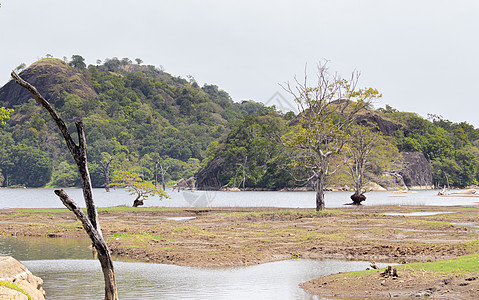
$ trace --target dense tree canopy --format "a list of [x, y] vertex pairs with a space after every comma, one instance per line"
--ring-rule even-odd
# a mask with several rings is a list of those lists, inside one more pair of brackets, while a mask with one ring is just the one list
[[4, 180], [4, 185], [23, 185], [29, 187], [41, 187], [50, 181], [50, 179], [52, 172], [52, 163], [47, 153], [37, 148], [20, 144], [18, 144], [0, 150], [0, 167]]
[[399, 151], [418, 151], [424, 153], [426, 157], [430, 160], [433, 170], [433, 176], [434, 184], [443, 186], [449, 184], [450, 186], [459, 187], [463, 187], [479, 183], [479, 149], [477, 148], [479, 139], [479, 130], [466, 122], [454, 123], [436, 115], [430, 115], [430, 120], [425, 119], [414, 113], [410, 113], [400, 112], [396, 110], [385, 111], [385, 116], [390, 118], [401, 125], [400, 129], [394, 133]]
[[[114, 58], [105, 60], [103, 64], [85, 66], [83, 57], [74, 54], [68, 65], [60, 60], [51, 58], [43, 59], [24, 70], [30, 79], [41, 78], [45, 84], [56, 83], [52, 86], [43, 87], [47, 98], [74, 132], [74, 120], [82, 119], [85, 126], [93, 184], [97, 187], [104, 187], [105, 181], [101, 167], [97, 163], [105, 152], [113, 157], [112, 170], [127, 170], [143, 174], [146, 180], [152, 180], [154, 175], [154, 162], [149, 161], [148, 157], [157, 156], [171, 166], [165, 180], [172, 182], [192, 176], [197, 170], [201, 161], [205, 158], [205, 152], [208, 145], [228, 132], [228, 122], [259, 110], [264, 105], [254, 102], [234, 103], [228, 94], [214, 85], [199, 87], [196, 82], [173, 76], [153, 66], [144, 66], [138, 59], [134, 65], [131, 60]], [[78, 186], [79, 182], [78, 176], [72, 171], [74, 164], [68, 156], [67, 149], [61, 143], [52, 121], [33, 99], [19, 103], [0, 133], [0, 144], [8, 146], [29, 146], [50, 154], [50, 160], [56, 162], [53, 171], [44, 175], [53, 174], [52, 178], [40, 181], [35, 185], [68, 186]], [[20, 181], [4, 180], [3, 185], [27, 185], [27, 182]], [[10, 98], [6, 99], [0, 96], [0, 106], [4, 103], [17, 103]], [[11, 110], [0, 110], [0, 115], [4, 121]], [[10, 95], [5, 89], [16, 88], [5, 85], [3, 95]], [[19, 167], [13, 165], [12, 170], [19, 171]], [[3, 174], [9, 171], [4, 167]], [[83, 92], [90, 89], [94, 92]]]

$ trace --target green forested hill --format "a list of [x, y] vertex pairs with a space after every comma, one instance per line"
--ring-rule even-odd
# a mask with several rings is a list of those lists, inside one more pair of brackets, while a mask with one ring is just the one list
[[[386, 188], [397, 188], [389, 173], [398, 173], [399, 152], [422, 152], [431, 165], [433, 173], [433, 185], [448, 185], [452, 187], [463, 187], [479, 183], [479, 130], [466, 122], [454, 123], [435, 115], [430, 115], [427, 120], [414, 113], [398, 111], [386, 105], [386, 109], [372, 109], [361, 112], [357, 119], [357, 123], [367, 123], [370, 130], [380, 132], [381, 140], [371, 153], [365, 172], [366, 182], [371, 181], [379, 184]], [[257, 114], [235, 121], [227, 137], [209, 147], [209, 158], [212, 162], [205, 171], [218, 176], [213, 181], [208, 174], [198, 180], [206, 187], [216, 185], [223, 186], [277, 189], [300, 186], [306, 182], [299, 180], [311, 177], [307, 169], [300, 166], [301, 153], [293, 153], [273, 140], [289, 131], [295, 122], [286, 116], [279, 115], [273, 110], [261, 109]], [[344, 168], [341, 169], [328, 179], [328, 185], [333, 186], [353, 185]], [[343, 162], [339, 157], [333, 165], [339, 165]]]
[[[158, 175], [159, 164], [168, 169], [166, 178], [170, 183], [193, 175], [206, 166], [216, 166], [217, 184], [235, 187], [278, 189], [303, 185], [299, 180], [309, 177], [308, 171], [297, 162], [302, 153], [294, 153], [277, 143], [279, 137], [288, 133], [295, 124], [296, 115], [279, 113], [273, 108], [251, 101], [235, 103], [226, 92], [213, 85], [199, 86], [192, 77], [188, 80], [174, 76], [154, 66], [142, 65], [139, 58], [135, 64], [130, 60], [113, 58], [99, 64], [86, 66], [82, 57], [75, 54], [69, 62], [51, 58], [39, 60], [20, 73], [23, 78], [34, 85], [55, 107], [69, 127], [71, 132], [75, 132], [74, 120], [83, 119], [87, 136], [89, 164], [94, 186], [101, 187], [106, 183], [100, 162], [105, 162], [112, 156], [111, 170], [126, 170], [143, 174], [146, 180], [154, 180], [155, 169]], [[387, 106], [383, 109], [362, 111], [357, 123], [372, 123], [370, 130], [381, 133], [381, 146], [374, 149], [365, 174], [367, 179], [386, 186], [391, 184], [383, 175], [394, 168], [393, 161], [397, 159], [397, 152], [422, 152], [432, 165], [434, 184], [457, 186], [465, 186], [479, 183], [479, 131], [467, 122], [454, 123], [432, 114], [427, 120], [414, 113], [400, 112]], [[79, 186], [79, 181], [76, 169], [56, 126], [43, 108], [32, 99], [30, 94], [11, 81], [0, 89], [0, 106], [14, 109], [6, 125], [0, 125], [0, 185], [38, 187], [47, 186]], [[343, 171], [328, 179], [330, 185], [343, 185], [351, 183]]]
[[[205, 156], [205, 150], [210, 143], [226, 133], [229, 122], [259, 109], [262, 105], [252, 102], [234, 103], [228, 94], [214, 85], [205, 85], [201, 87], [192, 79], [188, 81], [171, 75], [153, 66], [134, 64], [128, 59], [107, 59], [103, 64], [86, 67], [81, 56], [73, 56], [69, 64], [59, 59], [47, 58], [36, 62], [20, 73], [23, 78], [33, 84], [54, 106], [74, 133], [74, 120], [82, 119], [85, 125], [92, 178], [95, 186], [102, 186], [104, 182], [98, 162], [113, 156], [112, 169], [126, 169], [144, 174], [147, 179], [153, 179], [154, 163], [158, 161], [169, 168], [167, 178], [171, 180], [192, 176]], [[11, 81], [0, 89], [0, 106], [15, 109], [7, 124], [0, 129], [0, 157], [1, 181], [3, 186], [43, 186], [47, 184], [58, 186], [79, 185], [75, 168], [60, 137], [59, 133], [49, 115], [32, 99], [30, 94]], [[28, 168], [24, 168], [27, 161]]]

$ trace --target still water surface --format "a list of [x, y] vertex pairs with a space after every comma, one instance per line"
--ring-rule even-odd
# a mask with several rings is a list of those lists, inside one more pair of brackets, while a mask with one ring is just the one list
[[[301, 289], [298, 284], [327, 274], [357, 270], [364, 270], [370, 263], [362, 261], [312, 260], [295, 259], [245, 267], [227, 268], [198, 268], [159, 264], [119, 261], [114, 262], [120, 299], [322, 299], [308, 294]], [[47, 293], [47, 299], [71, 300], [86, 299], [102, 299], [104, 291], [103, 279], [99, 262], [91, 259], [91, 253], [88, 248], [89, 243], [88, 239], [71, 240], [67, 239], [5, 237], [0, 239], [0, 253], [14, 256], [27, 266], [29, 270], [44, 279], [44, 288]]]
[[[234, 192], [206, 191], [183, 191], [179, 192], [167, 190], [171, 198], [160, 201], [156, 196], [145, 200], [145, 206], [186, 207], [253, 207], [257, 206], [270, 207], [299, 208], [315, 208], [315, 192], [292, 192], [266, 191], [260, 192], [256, 191]], [[398, 194], [387, 191], [370, 192], [366, 193], [367, 199], [363, 204], [368, 205], [435, 205], [442, 206], [465, 205], [476, 205], [479, 201], [478, 195], [470, 195], [450, 197], [443, 197], [437, 196], [437, 191], [429, 190]], [[53, 189], [0, 189], [0, 208], [65, 208], [53, 191]], [[103, 189], [94, 189], [94, 199], [97, 207], [107, 207], [121, 205], [131, 206], [134, 198], [122, 189], [113, 190], [108, 193]], [[351, 202], [350, 198], [351, 192], [326, 192], [325, 197], [326, 207], [332, 208], [339, 207]], [[80, 206], [84, 207], [81, 189], [66, 189], [66, 191]]]

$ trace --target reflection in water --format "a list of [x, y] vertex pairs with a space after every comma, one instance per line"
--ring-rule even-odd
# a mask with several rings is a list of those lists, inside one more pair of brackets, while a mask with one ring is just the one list
[[65, 259], [92, 259], [92, 253], [89, 247], [92, 241], [88, 238], [71, 239], [65, 238], [32, 237], [0, 237], [0, 255], [9, 255], [14, 257], [19, 260]]
[[[199, 268], [147, 263], [114, 261], [120, 299], [313, 299], [320, 299], [304, 292], [297, 284], [324, 275], [355, 270], [364, 270], [369, 266], [368, 262], [328, 260], [306, 260], [298, 259], [237, 268]], [[103, 278], [99, 261], [91, 259], [88, 239], [73, 240], [71, 239], [2, 237], [0, 241], [0, 253], [13, 256], [20, 260], [36, 275], [42, 277], [48, 299], [70, 300], [87, 299], [102, 299], [104, 291]]]
[[[186, 207], [267, 207], [302, 208], [315, 208], [315, 192], [290, 192], [268, 191], [225, 192], [217, 191], [184, 191], [178, 192], [167, 190], [171, 198], [159, 201], [157, 197], [152, 197], [145, 201], [145, 206]], [[477, 204], [478, 198], [461, 196], [453, 197], [438, 197], [436, 191], [429, 190], [403, 194], [399, 197], [395, 194], [387, 191], [367, 192], [367, 199], [363, 204], [367, 206], [378, 205], [436, 205], [441, 206], [464, 205], [472, 205]], [[65, 208], [52, 189], [45, 189], [0, 189], [0, 204], [0, 208]], [[108, 193], [103, 189], [94, 189], [95, 204], [99, 207], [108, 207], [120, 205], [131, 206], [133, 200], [130, 194], [119, 188]], [[330, 208], [339, 207], [351, 202], [350, 198], [351, 192], [327, 192], [325, 196], [326, 207]], [[81, 189], [74, 188], [67, 190], [68, 194], [82, 206], [84, 205]], [[16, 199], [16, 201], [2, 201], [1, 199]]]
[[169, 220], [180, 221], [187, 221], [195, 219], [197, 217], [166, 217], [165, 219]]

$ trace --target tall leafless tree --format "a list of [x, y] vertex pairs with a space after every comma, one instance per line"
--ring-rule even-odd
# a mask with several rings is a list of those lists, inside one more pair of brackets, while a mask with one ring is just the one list
[[99, 163], [102, 167], [104, 172], [105, 180], [105, 188], [106, 192], [110, 192], [110, 165], [113, 158], [111, 155], [105, 163], [102, 160], [98, 161]]
[[105, 286], [105, 300], [117, 300], [118, 296], [116, 283], [116, 279], [110, 252], [103, 238], [99, 223], [97, 210], [93, 200], [92, 185], [87, 163], [86, 142], [83, 124], [80, 120], [75, 123], [77, 129], [78, 139], [78, 146], [74, 141], [65, 124], [51, 105], [38, 91], [34, 86], [22, 79], [19, 75], [12, 71], [11, 75], [15, 82], [29, 91], [34, 97], [50, 114], [56, 123], [62, 134], [69, 150], [77, 165], [81, 180], [81, 184], [84, 198], [87, 210], [86, 216], [76, 203], [62, 190], [54, 190], [55, 194], [59, 197], [65, 206], [75, 214], [78, 219], [82, 222], [83, 227], [90, 237], [97, 252], [104, 276]]
[[161, 158], [155, 161], [154, 170], [154, 186], [156, 187], [158, 183], [158, 165], [160, 168], [160, 172], [162, 187], [163, 191], [166, 191], [165, 179], [165, 175], [166, 175], [169, 168], [169, 166], [166, 166], [166, 169], [161, 162]]

